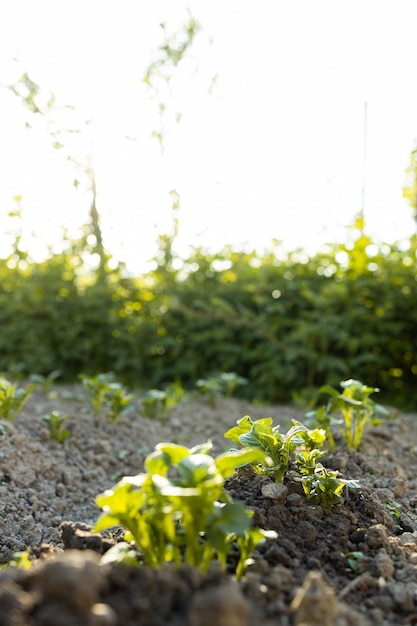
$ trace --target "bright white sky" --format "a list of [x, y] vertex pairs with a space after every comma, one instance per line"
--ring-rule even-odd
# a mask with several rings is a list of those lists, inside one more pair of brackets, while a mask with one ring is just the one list
[[[179, 251], [186, 254], [186, 245], [205, 245], [219, 251], [225, 244], [265, 246], [274, 238], [283, 240], [286, 248], [315, 248], [325, 241], [344, 240], [346, 227], [361, 208], [364, 164], [364, 103], [368, 102], [367, 163], [365, 210], [369, 233], [382, 242], [409, 236], [415, 228], [408, 205], [402, 197], [404, 173], [417, 138], [417, 84], [415, 80], [417, 3], [413, 0], [188, 0], [2, 0], [0, 7], [0, 84], [13, 84], [24, 70], [44, 88], [54, 92], [59, 103], [74, 105], [81, 120], [92, 118], [93, 154], [105, 245], [135, 272], [154, 254], [156, 234], [170, 228], [171, 189], [175, 188], [181, 196]], [[59, 226], [81, 224], [87, 220], [88, 200], [71, 186], [75, 175], [62, 152], [51, 150], [49, 137], [40, 125], [28, 131], [23, 124], [30, 118], [13, 94], [0, 86], [0, 220], [13, 208], [12, 196], [20, 195], [28, 229], [34, 231], [38, 242], [59, 240]], [[164, 154], [150, 134], [158, 125], [157, 106], [141, 79], [163, 37], [160, 21], [173, 31], [187, 20], [187, 6], [203, 28], [187, 60], [173, 78]], [[182, 113], [181, 124], [168, 124], [176, 110]], [[209, 94], [211, 80], [217, 74], [217, 80]]]

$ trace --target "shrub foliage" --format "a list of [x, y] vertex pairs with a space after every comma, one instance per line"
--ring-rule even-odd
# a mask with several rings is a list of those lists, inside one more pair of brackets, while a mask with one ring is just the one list
[[63, 380], [75, 380], [81, 371], [90, 375], [112, 370], [125, 382], [136, 387], [157, 388], [176, 380], [190, 386], [198, 379], [221, 372], [233, 371], [250, 381], [239, 389], [238, 395], [270, 402], [289, 401], [291, 393], [353, 377], [381, 389], [381, 400], [401, 406], [416, 406], [415, 390], [417, 378], [417, 238], [413, 235], [406, 243], [376, 246], [360, 227], [350, 243], [333, 245], [311, 257], [300, 251], [284, 255], [278, 243], [262, 254], [241, 252], [228, 248], [215, 255], [198, 248], [186, 259], [174, 259], [170, 239], [162, 236], [154, 270], [137, 277], [128, 277], [122, 268], [85, 271], [86, 242], [68, 242], [67, 249], [39, 263], [33, 262], [16, 246], [12, 254], [0, 261], [0, 371], [26, 376], [60, 370]]

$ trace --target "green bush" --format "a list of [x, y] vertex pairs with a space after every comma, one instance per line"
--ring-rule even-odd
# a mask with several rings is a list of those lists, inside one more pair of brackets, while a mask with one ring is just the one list
[[225, 248], [220, 254], [209, 254], [197, 248], [187, 259], [172, 261], [172, 248], [168, 261], [159, 255], [155, 270], [146, 275], [130, 278], [119, 268], [99, 273], [85, 270], [82, 245], [71, 243], [63, 253], [53, 255], [43, 263], [33, 263], [19, 251], [0, 261], [0, 372], [45, 375], [54, 370], [62, 371], [62, 380], [75, 380], [80, 372], [90, 375], [111, 370], [125, 383], [134, 388], [162, 388], [176, 379], [187, 389], [195, 388], [196, 381], [229, 371], [250, 381], [235, 392], [241, 397], [271, 402], [289, 402], [292, 393], [326, 384], [335, 386], [341, 379], [356, 378], [381, 389], [381, 401], [416, 409], [415, 389], [417, 373], [417, 300], [416, 277], [417, 237], [412, 236], [406, 244], [375, 246], [360, 227], [350, 244], [328, 246], [323, 252], [310, 257], [299, 250], [285, 256], [278, 244], [262, 255]]

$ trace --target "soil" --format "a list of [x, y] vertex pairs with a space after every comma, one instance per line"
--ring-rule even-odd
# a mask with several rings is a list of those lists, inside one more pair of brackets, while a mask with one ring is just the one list
[[[7, 564], [15, 553], [30, 548], [31, 568], [25, 569], [9, 566], [0, 571], [0, 626], [213, 626], [302, 626], [351, 626], [417, 624], [417, 415], [403, 414], [367, 430], [358, 452], [346, 450], [342, 439], [337, 440], [337, 452], [324, 457], [322, 464], [360, 482], [360, 488], [345, 490], [344, 500], [330, 511], [305, 498], [295, 477], [295, 468], [290, 468], [282, 488], [274, 489], [272, 480], [243, 467], [225, 485], [230, 494], [254, 511], [254, 525], [277, 532], [277, 537], [259, 545], [242, 581], [237, 582], [232, 572], [237, 553], [231, 555], [228, 572], [221, 571], [216, 561], [207, 575], [190, 566], [150, 568], [106, 563], [106, 552], [115, 542], [123, 540], [122, 528], [107, 536], [91, 530], [100, 514], [93, 498], [116, 483], [121, 476], [142, 472], [144, 459], [157, 442], [168, 441], [192, 445], [212, 439], [214, 455], [230, 447], [222, 434], [247, 413], [254, 419], [270, 416], [286, 430], [292, 418], [302, 420], [304, 414], [292, 407], [261, 407], [233, 399], [219, 399], [214, 407], [203, 401], [189, 400], [178, 405], [164, 421], [148, 419], [140, 415], [141, 407], [138, 396], [118, 423], [112, 426], [104, 414], [92, 416], [82, 387], [58, 387], [46, 396], [37, 389], [14, 422], [0, 421], [0, 563]], [[55, 410], [70, 416], [66, 423], [71, 435], [61, 444], [53, 440], [41, 417]]]

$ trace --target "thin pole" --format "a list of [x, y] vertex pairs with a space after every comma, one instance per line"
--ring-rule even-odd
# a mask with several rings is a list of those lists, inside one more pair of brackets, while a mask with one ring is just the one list
[[367, 121], [368, 115], [368, 104], [365, 100], [364, 107], [364, 142], [363, 149], [364, 153], [363, 162], [363, 176], [362, 193], [362, 197], [361, 218], [364, 219], [365, 215], [365, 208], [366, 186], [367, 162], [367, 133], [368, 119]]

